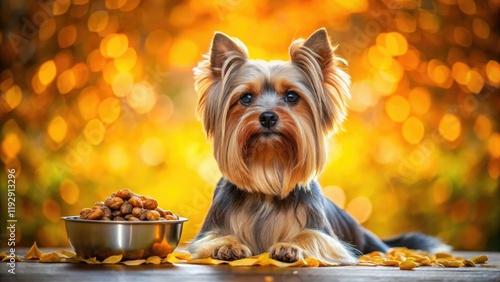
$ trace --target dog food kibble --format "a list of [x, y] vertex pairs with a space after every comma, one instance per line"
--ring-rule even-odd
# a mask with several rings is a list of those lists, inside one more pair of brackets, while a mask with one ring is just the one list
[[122, 189], [106, 198], [104, 202], [96, 202], [92, 208], [85, 208], [80, 211], [80, 219], [95, 220], [131, 221], [143, 221], [172, 220], [178, 220], [179, 216], [168, 210], [164, 210], [158, 207], [158, 201], [150, 197], [136, 194], [128, 189]]

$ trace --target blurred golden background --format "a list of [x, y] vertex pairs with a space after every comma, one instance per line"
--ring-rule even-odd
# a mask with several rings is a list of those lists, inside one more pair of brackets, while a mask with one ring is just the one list
[[189, 218], [181, 240], [191, 240], [198, 231], [210, 204], [214, 186], [220, 175], [200, 123], [195, 119], [196, 95], [193, 89], [192, 69], [208, 50], [214, 31], [222, 31], [243, 41], [248, 46], [251, 58], [288, 60], [288, 46], [296, 38], [309, 36], [317, 28], [326, 27], [334, 43], [339, 44], [338, 54], [349, 61], [349, 71], [353, 78], [350, 112], [344, 131], [330, 141], [330, 161], [320, 178], [325, 194], [381, 237], [417, 230], [438, 236], [458, 250], [500, 250], [500, 175], [499, 91], [500, 79], [499, 0], [383, 1], [277, 1], [215, 0], [211, 1], [67, 0], [17, 1], [1, 1], [1, 68], [0, 72], [1, 188], [2, 248], [6, 247], [7, 189], [7, 169], [16, 168], [17, 246], [29, 246], [36, 240], [41, 247], [69, 246], [61, 216], [74, 215], [123, 187], [158, 199], [162, 207]]

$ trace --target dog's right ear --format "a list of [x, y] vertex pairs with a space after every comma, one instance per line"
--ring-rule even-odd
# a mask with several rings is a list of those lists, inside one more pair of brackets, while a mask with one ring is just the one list
[[232, 38], [221, 32], [216, 32], [214, 36], [210, 50], [210, 64], [213, 70], [218, 71], [222, 70], [225, 63], [228, 63], [235, 59], [238, 60], [244, 60], [248, 58], [248, 51], [245, 45], [241, 41], [236, 38]]
[[224, 122], [225, 118], [224, 104], [228, 102], [229, 98], [224, 94], [226, 90], [223, 83], [224, 77], [228, 75], [246, 62], [248, 58], [248, 52], [246, 47], [240, 40], [228, 36], [220, 32], [216, 32], [209, 51], [194, 69], [195, 90], [198, 95], [197, 117], [203, 121], [204, 128], [209, 138], [215, 135], [216, 128], [220, 128]]

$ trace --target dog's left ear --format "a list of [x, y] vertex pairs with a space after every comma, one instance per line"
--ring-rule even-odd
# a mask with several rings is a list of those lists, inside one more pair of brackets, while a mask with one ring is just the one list
[[350, 87], [350, 76], [340, 67], [346, 64], [345, 60], [336, 56], [334, 47], [332, 47], [325, 28], [321, 28], [314, 32], [307, 40], [299, 39], [293, 42], [290, 47], [290, 55], [292, 62], [305, 72], [314, 91], [313, 95], [318, 105], [318, 115], [324, 130], [328, 133], [339, 129], [347, 114], [347, 101], [350, 97], [349, 89]]

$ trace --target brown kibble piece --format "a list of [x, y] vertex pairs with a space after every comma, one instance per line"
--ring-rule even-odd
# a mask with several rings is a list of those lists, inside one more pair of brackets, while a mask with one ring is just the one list
[[169, 210], [163, 210], [166, 216], [167, 215], [173, 215], [173, 213]]
[[130, 220], [128, 219], [133, 216], [132, 214], [128, 214], [124, 216], [125, 221], [126, 220]]
[[151, 210], [155, 210], [158, 206], [158, 204], [156, 200], [148, 197], [144, 200], [143, 201], [143, 207], [146, 209]]
[[109, 207], [109, 204], [111, 200], [113, 197], [109, 196], [111, 197], [107, 197], [104, 202], [104, 205]]
[[131, 210], [133, 211], [131, 212], [133, 216], [138, 217], [139, 217], [143, 209], [140, 207], [135, 207]]
[[152, 210], [148, 210], [146, 213], [147, 220], [152, 221], [159, 220], [160, 216], [160, 214], [156, 211]]
[[158, 207], [154, 210], [157, 211], [159, 213], [160, 217], [164, 218], [166, 214], [165, 213], [161, 208]]
[[122, 198], [118, 197], [114, 197], [109, 201], [108, 206], [112, 209], [116, 209], [114, 210], [120, 209], [120, 208], [124, 202], [124, 200]]
[[112, 219], [108, 217], [107, 217], [102, 217], [101, 220], [107, 220], [108, 221]]
[[110, 208], [106, 206], [101, 206], [100, 208], [103, 212], [104, 213], [103, 217], [107, 217], [108, 218], [112, 217], [112, 212]]
[[124, 221], [125, 219], [123, 217], [119, 216], [116, 217], [112, 220], [117, 221]]
[[80, 213], [80, 218], [83, 219], [87, 219], [89, 214], [93, 213], [92, 212], [92, 209], [88, 208], [85, 208], [81, 210]]
[[147, 219], [147, 210], [142, 210], [139, 216], [139, 218], [142, 222], [143, 221]]
[[129, 189], [125, 188], [123, 189], [122, 189], [117, 192], [116, 191], [116, 196], [121, 198], [125, 200], [130, 198], [134, 195]]
[[93, 220], [97, 220], [102, 218], [104, 214], [100, 208], [96, 206], [91, 209], [86, 208], [80, 211], [80, 218], [84, 219]]
[[127, 200], [125, 203], [124, 202], [120, 208], [120, 210], [124, 216], [125, 215], [130, 214], [132, 211], [133, 207]]
[[93, 205], [96, 206], [100, 207], [104, 206], [104, 202], [100, 201], [101, 202], [97, 202]]
[[120, 210], [114, 210], [116, 211], [112, 211], [112, 218], [120, 216], [120, 217], [123, 216], [123, 215]]
[[127, 219], [130, 221], [140, 221], [140, 219], [134, 216], [132, 216]]
[[173, 214], [171, 215], [167, 214], [164, 218], [167, 220], [178, 220], [178, 217], [174, 216]]
[[143, 206], [142, 200], [138, 197], [136, 196], [132, 196], [128, 201], [128, 202], [133, 205], [131, 206], [138, 207], [142, 208]]

